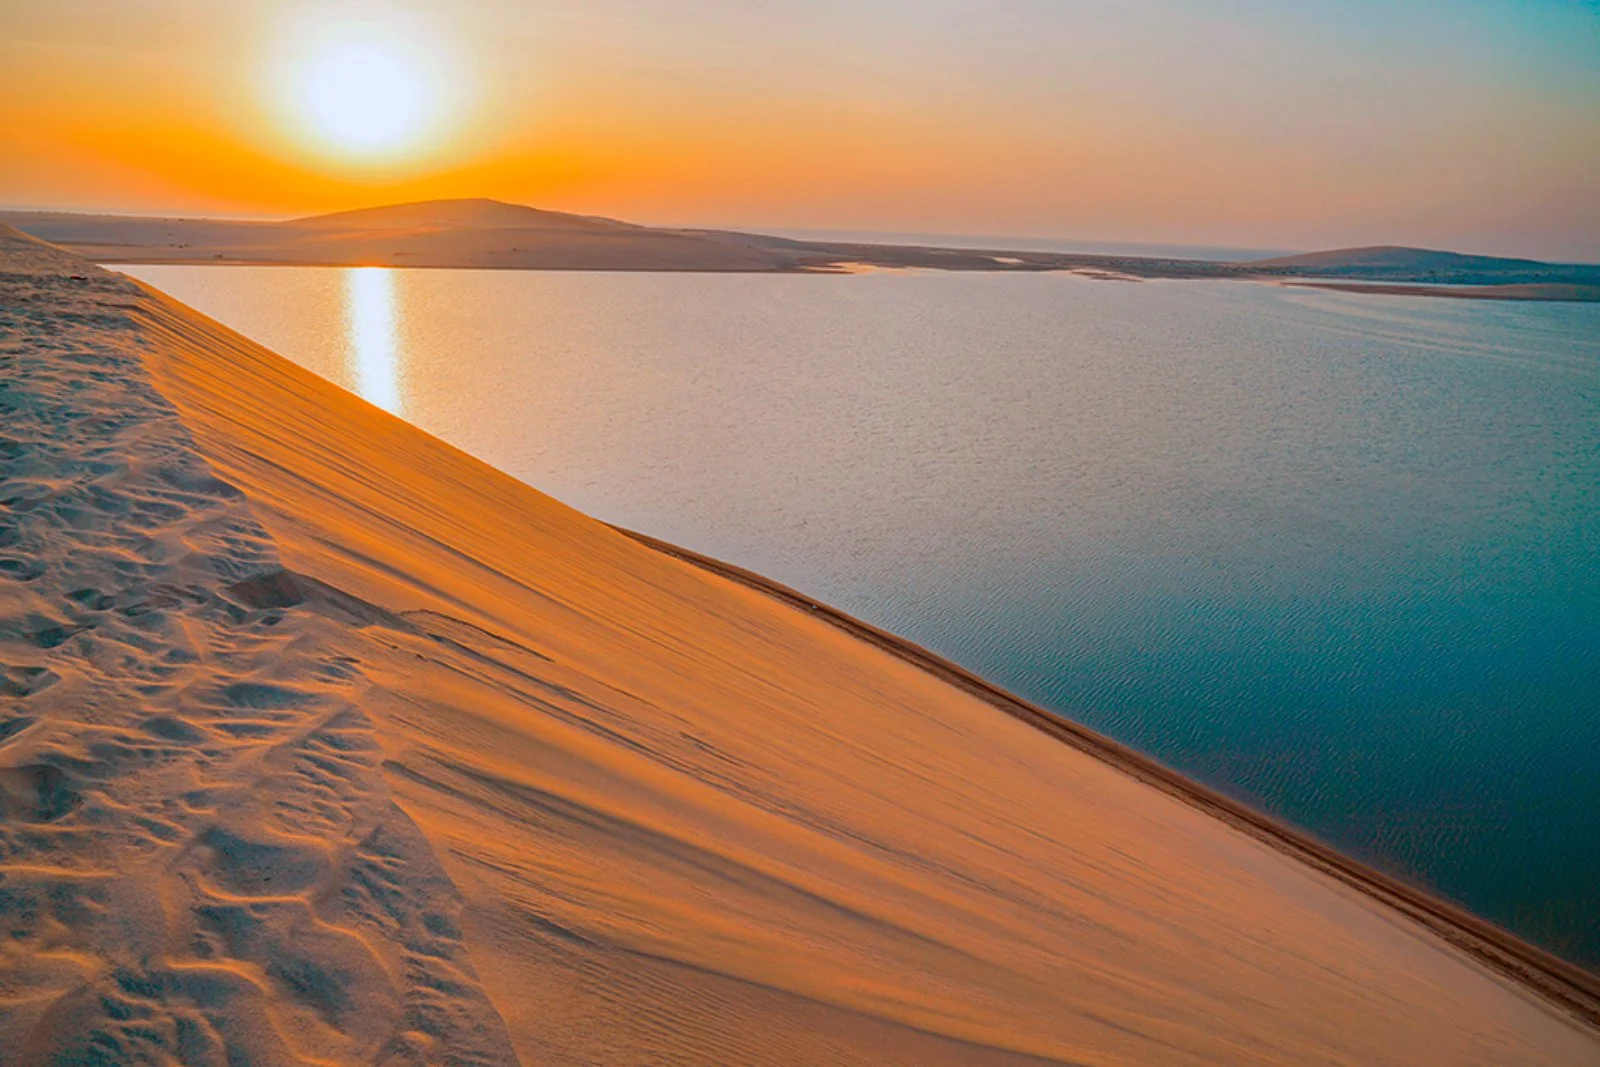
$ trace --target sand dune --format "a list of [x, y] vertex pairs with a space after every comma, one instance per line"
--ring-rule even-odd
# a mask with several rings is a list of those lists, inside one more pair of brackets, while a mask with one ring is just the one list
[[0, 460], [0, 805], [0, 1062], [770, 1064], [1600, 1064], [1583, 976], [1562, 1008], [1385, 904], [808, 610], [638, 543], [473, 460], [159, 295], [15, 233], [0, 234]]
[[1431, 272], [1491, 272], [1502, 273], [1535, 271], [1555, 266], [1537, 260], [1463, 254], [1448, 251], [1400, 246], [1367, 246], [1337, 249], [1252, 261], [1253, 266], [1294, 267], [1333, 271], [1360, 271], [1401, 274], [1408, 277]]
[[117, 217], [44, 212], [9, 212], [0, 219], [100, 262], [218, 263], [280, 265], [359, 265], [501, 269], [762, 271], [795, 269], [802, 257], [790, 251], [725, 240], [701, 233], [644, 227], [613, 220], [541, 210], [489, 200], [451, 200], [399, 205], [282, 221]]
[[613, 219], [541, 209], [484, 198], [424, 201], [344, 211], [293, 220], [289, 225], [315, 229], [346, 231], [392, 230], [403, 232], [418, 229], [461, 230], [517, 230], [555, 232], [612, 233], [631, 233], [647, 228]]

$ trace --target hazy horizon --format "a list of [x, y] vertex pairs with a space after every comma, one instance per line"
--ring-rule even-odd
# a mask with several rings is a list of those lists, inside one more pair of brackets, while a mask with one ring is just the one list
[[[906, 245], [945, 242], [949, 247], [982, 248], [999, 247], [996, 242], [1010, 243], [1008, 247], [1033, 251], [1071, 251], [1073, 246], [1084, 246], [1084, 250], [1146, 255], [1188, 253], [1202, 259], [1207, 254], [1221, 254], [1220, 258], [1256, 256], [1264, 258], [1310, 252], [1316, 249], [1257, 248], [1222, 245], [1189, 245], [1155, 241], [1122, 241], [1084, 238], [1055, 234], [997, 234], [953, 232], [929, 232], [768, 226], [760, 223], [712, 224], [677, 224], [687, 229], [714, 228], [815, 241], [865, 242]], [[180, 218], [238, 222], [285, 222], [308, 217], [290, 214], [189, 214], [171, 211], [105, 211], [93, 208], [64, 208], [48, 205], [0, 204], [0, 213], [17, 212], [158, 219]], [[666, 227], [672, 225], [637, 219], [620, 219], [600, 213], [590, 213], [619, 221]], [[492, 198], [441, 198], [440, 202]], [[366, 207], [402, 206], [394, 204], [373, 204]], [[542, 210], [539, 205], [520, 205]]]
[[[1066, 252], [1158, 258], [1183, 258], [1241, 262], [1333, 250], [1325, 248], [1273, 248], [1160, 241], [1127, 241], [1054, 234], [1002, 234], [959, 232], [907, 231], [769, 226], [758, 223], [666, 223], [637, 219], [622, 219], [599, 212], [584, 212], [590, 216], [665, 228], [718, 229], [821, 242], [852, 242], [891, 245], [940, 245], [952, 248]], [[286, 214], [189, 214], [173, 211], [109, 211], [93, 208], [64, 208], [47, 205], [0, 204], [0, 213], [41, 213], [157, 219], [179, 218], [237, 222], [284, 222], [313, 216]], [[1470, 255], [1497, 255], [1472, 248], [1439, 248], [1431, 250]], [[1547, 261], [1559, 265], [1600, 265], [1600, 256], [1593, 260]], [[486, 197], [438, 198], [436, 202], [495, 199]], [[403, 204], [360, 205], [375, 209]], [[519, 205], [546, 211], [538, 205]], [[1373, 246], [1395, 244], [1380, 241]]]
[[252, 0], [213, 9], [178, 0], [15, 0], [0, 33], [0, 202], [25, 208], [191, 216], [290, 217], [395, 202], [476, 196], [667, 226], [961, 235], [1271, 250], [1398, 244], [1565, 261], [1600, 261], [1600, 6], [1586, 3], [1271, 3], [1237, 0], [1202, 7], [1166, 0], [1121, 4], [868, 0], [793, 8], [720, 0], [552, 0], [534, 7], [498, 0], [451, 6], [435, 0]]

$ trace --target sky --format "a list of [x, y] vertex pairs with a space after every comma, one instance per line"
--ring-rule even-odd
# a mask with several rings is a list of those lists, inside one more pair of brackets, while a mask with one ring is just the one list
[[832, 0], [227, 0], [0, 0], [0, 206], [275, 218], [434, 197], [481, 196], [655, 224], [1026, 236], [1299, 249], [1390, 243], [1600, 262], [1600, 3], [1595, 0]]

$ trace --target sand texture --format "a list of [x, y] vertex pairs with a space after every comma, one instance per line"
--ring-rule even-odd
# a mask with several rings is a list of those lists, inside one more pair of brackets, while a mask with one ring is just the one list
[[0, 1063], [1050, 1064], [1600, 1064], [1600, 1031], [1384, 903], [792, 602], [673, 557], [564, 507], [150, 290], [11, 231], [0, 243]]

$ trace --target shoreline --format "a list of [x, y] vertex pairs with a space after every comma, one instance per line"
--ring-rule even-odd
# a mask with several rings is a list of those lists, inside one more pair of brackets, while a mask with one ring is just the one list
[[1600, 264], [1555, 263], [1392, 246], [1342, 249], [1256, 260], [1213, 260], [1166, 255], [883, 243], [855, 240], [811, 240], [715, 228], [650, 227], [594, 216], [577, 216], [480, 198], [389, 205], [308, 218], [267, 221], [102, 215], [20, 210], [0, 210], [0, 219], [95, 262], [126, 265], [221, 265], [704, 273], [848, 273], [862, 268], [997, 273], [1070, 272], [1106, 280], [1250, 280], [1348, 290], [1376, 295], [1577, 302], [1600, 302]]
[[1050, 264], [999, 261], [967, 263], [953, 266], [927, 263], [908, 264], [843, 261], [742, 266], [584, 265], [574, 266], [428, 262], [371, 264], [334, 261], [304, 261], [273, 259], [217, 259], [90, 256], [87, 249], [82, 253], [98, 266], [213, 267], [486, 271], [626, 274], [637, 273], [741, 275], [844, 276], [871, 273], [917, 273], [921, 272], [974, 273], [1065, 274], [1094, 281], [1119, 282], [1168, 281], [1230, 281], [1376, 296], [1402, 296], [1460, 300], [1575, 304], [1600, 303], [1600, 286], [1537, 283], [1498, 285], [1442, 285], [1308, 280], [1279, 275], [1134, 273], [1125, 266]]
[[1267, 279], [1287, 288], [1309, 288], [1366, 295], [1410, 296], [1448, 299], [1559, 303], [1600, 303], [1600, 287], [1536, 283], [1524, 284], [1455, 286], [1400, 283], [1354, 282], [1273, 279]]
[[1157, 789], [1392, 908], [1595, 1030], [1600, 1031], [1600, 977], [1459, 906], [1348, 856], [1316, 838], [1087, 727], [1050, 712], [917, 643], [869, 623], [763, 575], [625, 527], [611, 525], [613, 529], [647, 547], [795, 607], [962, 690], [1059, 741], [1096, 758], [1132, 778]]

